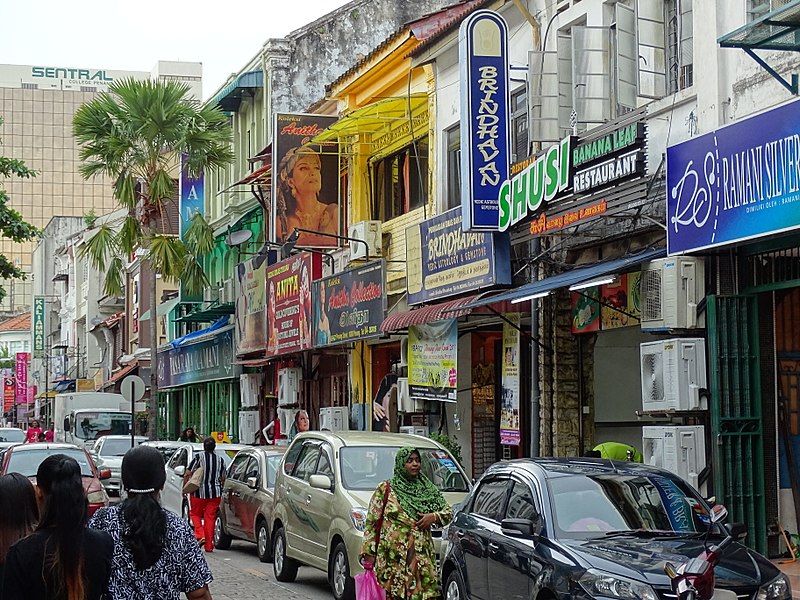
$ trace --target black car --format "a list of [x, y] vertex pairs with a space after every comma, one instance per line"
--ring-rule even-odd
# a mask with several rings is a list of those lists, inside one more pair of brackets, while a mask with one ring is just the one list
[[[616, 600], [674, 600], [664, 566], [668, 562], [678, 565], [703, 551], [705, 541], [718, 543], [725, 536], [720, 525], [711, 525], [708, 503], [682, 479], [666, 471], [641, 464], [595, 459], [553, 459], [541, 458], [499, 462], [488, 469], [457, 512], [446, 533], [447, 545], [441, 567], [445, 600], [540, 600], [606, 598]], [[739, 600], [791, 600], [790, 581], [766, 558], [736, 542], [727, 548], [716, 570], [716, 588], [735, 593]]]

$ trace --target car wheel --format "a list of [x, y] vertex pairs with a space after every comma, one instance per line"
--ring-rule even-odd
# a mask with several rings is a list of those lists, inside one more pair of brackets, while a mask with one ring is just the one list
[[286, 555], [286, 545], [284, 529], [280, 527], [275, 534], [273, 542], [273, 571], [276, 579], [281, 582], [292, 582], [296, 579], [299, 563]]
[[467, 594], [466, 594], [463, 581], [457, 570], [454, 569], [449, 575], [446, 582], [444, 594], [444, 600], [468, 600]]
[[256, 538], [257, 552], [259, 560], [264, 563], [269, 562], [272, 558], [272, 546], [267, 527], [266, 522], [260, 519], [256, 527]]
[[222, 515], [218, 512], [216, 516], [214, 530], [214, 547], [223, 550], [229, 549], [233, 538], [225, 532], [221, 516]]
[[354, 600], [355, 596], [354, 589], [354, 582], [350, 575], [348, 554], [344, 542], [339, 542], [336, 546], [331, 556], [329, 569], [330, 577], [330, 582], [335, 600]]

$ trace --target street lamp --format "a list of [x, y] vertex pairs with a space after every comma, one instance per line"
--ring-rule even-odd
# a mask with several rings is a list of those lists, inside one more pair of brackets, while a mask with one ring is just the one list
[[288, 237], [283, 245], [283, 250], [288, 255], [295, 246], [299, 238], [301, 232], [310, 233], [341, 240], [356, 242], [366, 245], [366, 256], [369, 256], [370, 252], [369, 244], [364, 240], [336, 234], [331, 234], [303, 228], [295, 227], [292, 233]]

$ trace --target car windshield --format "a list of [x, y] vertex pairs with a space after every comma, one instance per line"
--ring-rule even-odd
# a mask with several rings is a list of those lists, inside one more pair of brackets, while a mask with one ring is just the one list
[[231, 463], [234, 457], [238, 451], [238, 449], [222, 449], [218, 447], [215, 450], [215, 454], [223, 458], [224, 463], [226, 467]]
[[579, 539], [604, 536], [618, 532], [673, 532], [688, 534], [707, 531], [710, 520], [706, 506], [690, 487], [680, 480], [656, 474], [604, 474], [591, 475], [571, 475], [553, 478], [548, 481], [555, 527], [558, 537]]
[[82, 412], [76, 414], [75, 419], [74, 434], [79, 438], [83, 440], [94, 440], [105, 435], [125, 435], [129, 433], [130, 423], [131, 419], [130, 414], [122, 413], [98, 411]]
[[[127, 451], [131, 448], [131, 442], [130, 437], [126, 439], [106, 439], [103, 443], [99, 453], [101, 456], [110, 457], [124, 456]], [[135, 444], [138, 445], [144, 440], [135, 439]]]
[[[376, 446], [354, 446], [342, 448], [340, 452], [341, 474], [345, 489], [356, 491], [374, 491], [381, 481], [391, 478], [393, 474], [395, 457], [400, 447]], [[468, 492], [468, 484], [452, 457], [446, 451], [432, 448], [420, 448], [422, 471], [442, 492]]]
[[39, 466], [42, 461], [49, 456], [57, 454], [63, 454], [73, 458], [77, 461], [81, 469], [81, 475], [85, 477], [94, 477], [94, 473], [88, 459], [86, 454], [83, 450], [72, 448], [42, 448], [40, 449], [28, 449], [17, 451], [12, 451], [10, 455], [6, 472], [16, 472], [28, 477], [35, 477]]
[[11, 428], [6, 429], [0, 429], [0, 442], [23, 442], [25, 439], [25, 433], [21, 429]]

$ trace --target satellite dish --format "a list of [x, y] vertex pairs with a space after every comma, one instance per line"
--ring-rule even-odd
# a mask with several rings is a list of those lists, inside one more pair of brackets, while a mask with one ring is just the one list
[[238, 246], [250, 240], [253, 234], [252, 230], [247, 229], [230, 232], [226, 238], [226, 244], [229, 246]]

